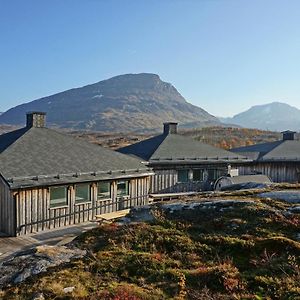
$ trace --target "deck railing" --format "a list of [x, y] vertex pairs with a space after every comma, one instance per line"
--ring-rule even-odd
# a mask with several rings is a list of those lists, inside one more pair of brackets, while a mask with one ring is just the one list
[[[21, 224], [17, 229], [17, 233], [20, 233], [23, 229], [24, 233], [36, 231], [41, 231], [45, 229], [49, 229], [54, 228], [63, 227], [65, 222], [56, 222], [63, 219], [66, 220], [71, 220], [72, 217], [74, 221], [68, 222], [65, 226], [73, 224], [77, 224], [82, 222], [79, 217], [77, 222], [75, 217], [84, 215], [88, 217], [82, 219], [85, 221], [90, 221], [94, 220], [96, 215], [100, 215], [109, 212], [113, 212], [128, 209], [133, 207], [140, 206], [148, 204], [149, 194], [136, 197], [121, 197], [116, 200], [107, 199], [99, 200], [90, 203], [91, 207], [85, 207], [88, 205], [84, 203], [80, 204], [75, 204], [73, 208], [70, 212], [66, 213], [60, 213], [61, 208], [48, 208], [53, 211], [57, 210], [59, 215], [55, 214], [54, 216], [32, 222]], [[32, 230], [33, 226], [38, 226], [42, 225], [42, 230]]]

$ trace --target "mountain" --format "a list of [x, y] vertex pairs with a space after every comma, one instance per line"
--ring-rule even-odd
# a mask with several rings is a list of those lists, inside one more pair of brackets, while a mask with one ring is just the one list
[[244, 112], [238, 114], [231, 118], [220, 118], [220, 121], [228, 124], [230, 123], [239, 125], [243, 127], [252, 128], [256, 128], [264, 130], [282, 131], [287, 130], [291, 130], [300, 131], [300, 110], [295, 107], [289, 105], [285, 103], [278, 102], [274, 102], [269, 104], [261, 105], [254, 106]]
[[49, 125], [54, 126], [67, 128], [106, 131], [116, 131], [120, 132], [157, 130], [161, 128], [162, 122], [171, 121], [179, 122], [184, 127], [199, 127], [220, 124], [219, 120], [202, 109], [187, 102], [181, 94], [169, 83], [163, 82], [157, 74], [142, 73], [140, 74], [129, 74], [117, 76], [110, 79], [86, 86], [65, 91], [60, 93], [35, 100], [15, 107], [0, 115], [0, 124], [10, 124], [17, 125], [24, 124], [25, 113], [29, 111], [42, 111], [47, 112], [47, 121]]

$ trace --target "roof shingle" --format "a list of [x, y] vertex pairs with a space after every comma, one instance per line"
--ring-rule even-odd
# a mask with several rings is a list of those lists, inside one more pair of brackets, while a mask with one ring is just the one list
[[48, 128], [33, 128], [25, 128], [0, 136], [0, 173], [9, 182], [10, 186], [15, 188], [22, 186], [58, 183], [61, 182], [89, 180], [89, 178], [105, 178], [131, 176], [133, 173], [137, 177], [147, 173], [151, 173], [150, 169], [143, 164], [139, 160], [108, 149], [95, 145]]

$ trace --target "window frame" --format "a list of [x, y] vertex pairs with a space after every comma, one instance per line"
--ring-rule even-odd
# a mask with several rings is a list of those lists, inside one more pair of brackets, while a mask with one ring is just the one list
[[[92, 202], [91, 195], [92, 194], [91, 191], [91, 184], [89, 183], [78, 183], [80, 184], [76, 184], [74, 188], [75, 190], [75, 200], [74, 198], [75, 205], [78, 205], [90, 203]], [[77, 190], [78, 192], [77, 188], [80, 187], [84, 187], [82, 186], [87, 186], [88, 190], [87, 188], [88, 194], [88, 199], [81, 200], [77, 199]]]
[[[53, 187], [49, 187], [49, 208], [51, 209], [55, 209], [64, 207], [68, 207], [69, 202], [68, 195], [68, 186], [51, 186]], [[54, 190], [58, 190], [59, 189], [64, 189], [64, 193], [65, 197], [63, 198], [59, 198], [51, 199], [51, 195]], [[53, 204], [52, 201], [55, 200], [62, 200], [60, 199], [64, 199], [64, 202], [58, 202], [58, 204]]]
[[[108, 181], [100, 181], [98, 182], [97, 183], [97, 201], [99, 201], [110, 200], [112, 197], [112, 192], [111, 188], [112, 186], [112, 182]], [[100, 197], [98, 196], [102, 193], [99, 193], [100, 184], [102, 184], [100, 183], [105, 184], [105, 183], [109, 186], [108, 193], [109, 193], [108, 197]]]
[[[180, 169], [178, 170], [177, 171], [177, 179], [179, 183], [188, 183], [189, 181], [189, 169]], [[186, 172], [186, 180], [184, 181], [180, 180], [180, 176], [179, 173], [182, 172]]]
[[[118, 198], [126, 197], [130, 197], [130, 180], [118, 180], [117, 183], [116, 190], [116, 194]], [[119, 192], [118, 185], [123, 183], [125, 182], [126, 188], [126, 192], [128, 193], [124, 194], [120, 194]]]
[[[204, 180], [204, 170], [202, 169], [193, 169], [193, 182], [203, 182]], [[200, 172], [200, 180], [195, 180], [194, 176], [195, 172]]]

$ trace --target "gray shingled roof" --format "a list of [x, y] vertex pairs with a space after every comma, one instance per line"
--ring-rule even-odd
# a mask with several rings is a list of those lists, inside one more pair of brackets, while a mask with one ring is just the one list
[[13, 188], [73, 182], [90, 181], [92, 180], [143, 176], [145, 174], [150, 174], [151, 170], [143, 164], [139, 160], [108, 149], [104, 148], [47, 128], [25, 128], [0, 136], [0, 172], [2, 176], [9, 184]]
[[300, 140], [282, 140], [268, 143], [260, 144], [232, 149], [230, 150], [238, 154], [244, 155], [250, 158], [253, 158], [259, 161], [300, 161]]
[[137, 156], [154, 164], [161, 163], [205, 163], [236, 162], [247, 161], [247, 159], [240, 155], [194, 140], [194, 139], [177, 134], [163, 134], [117, 150], [122, 153]]

